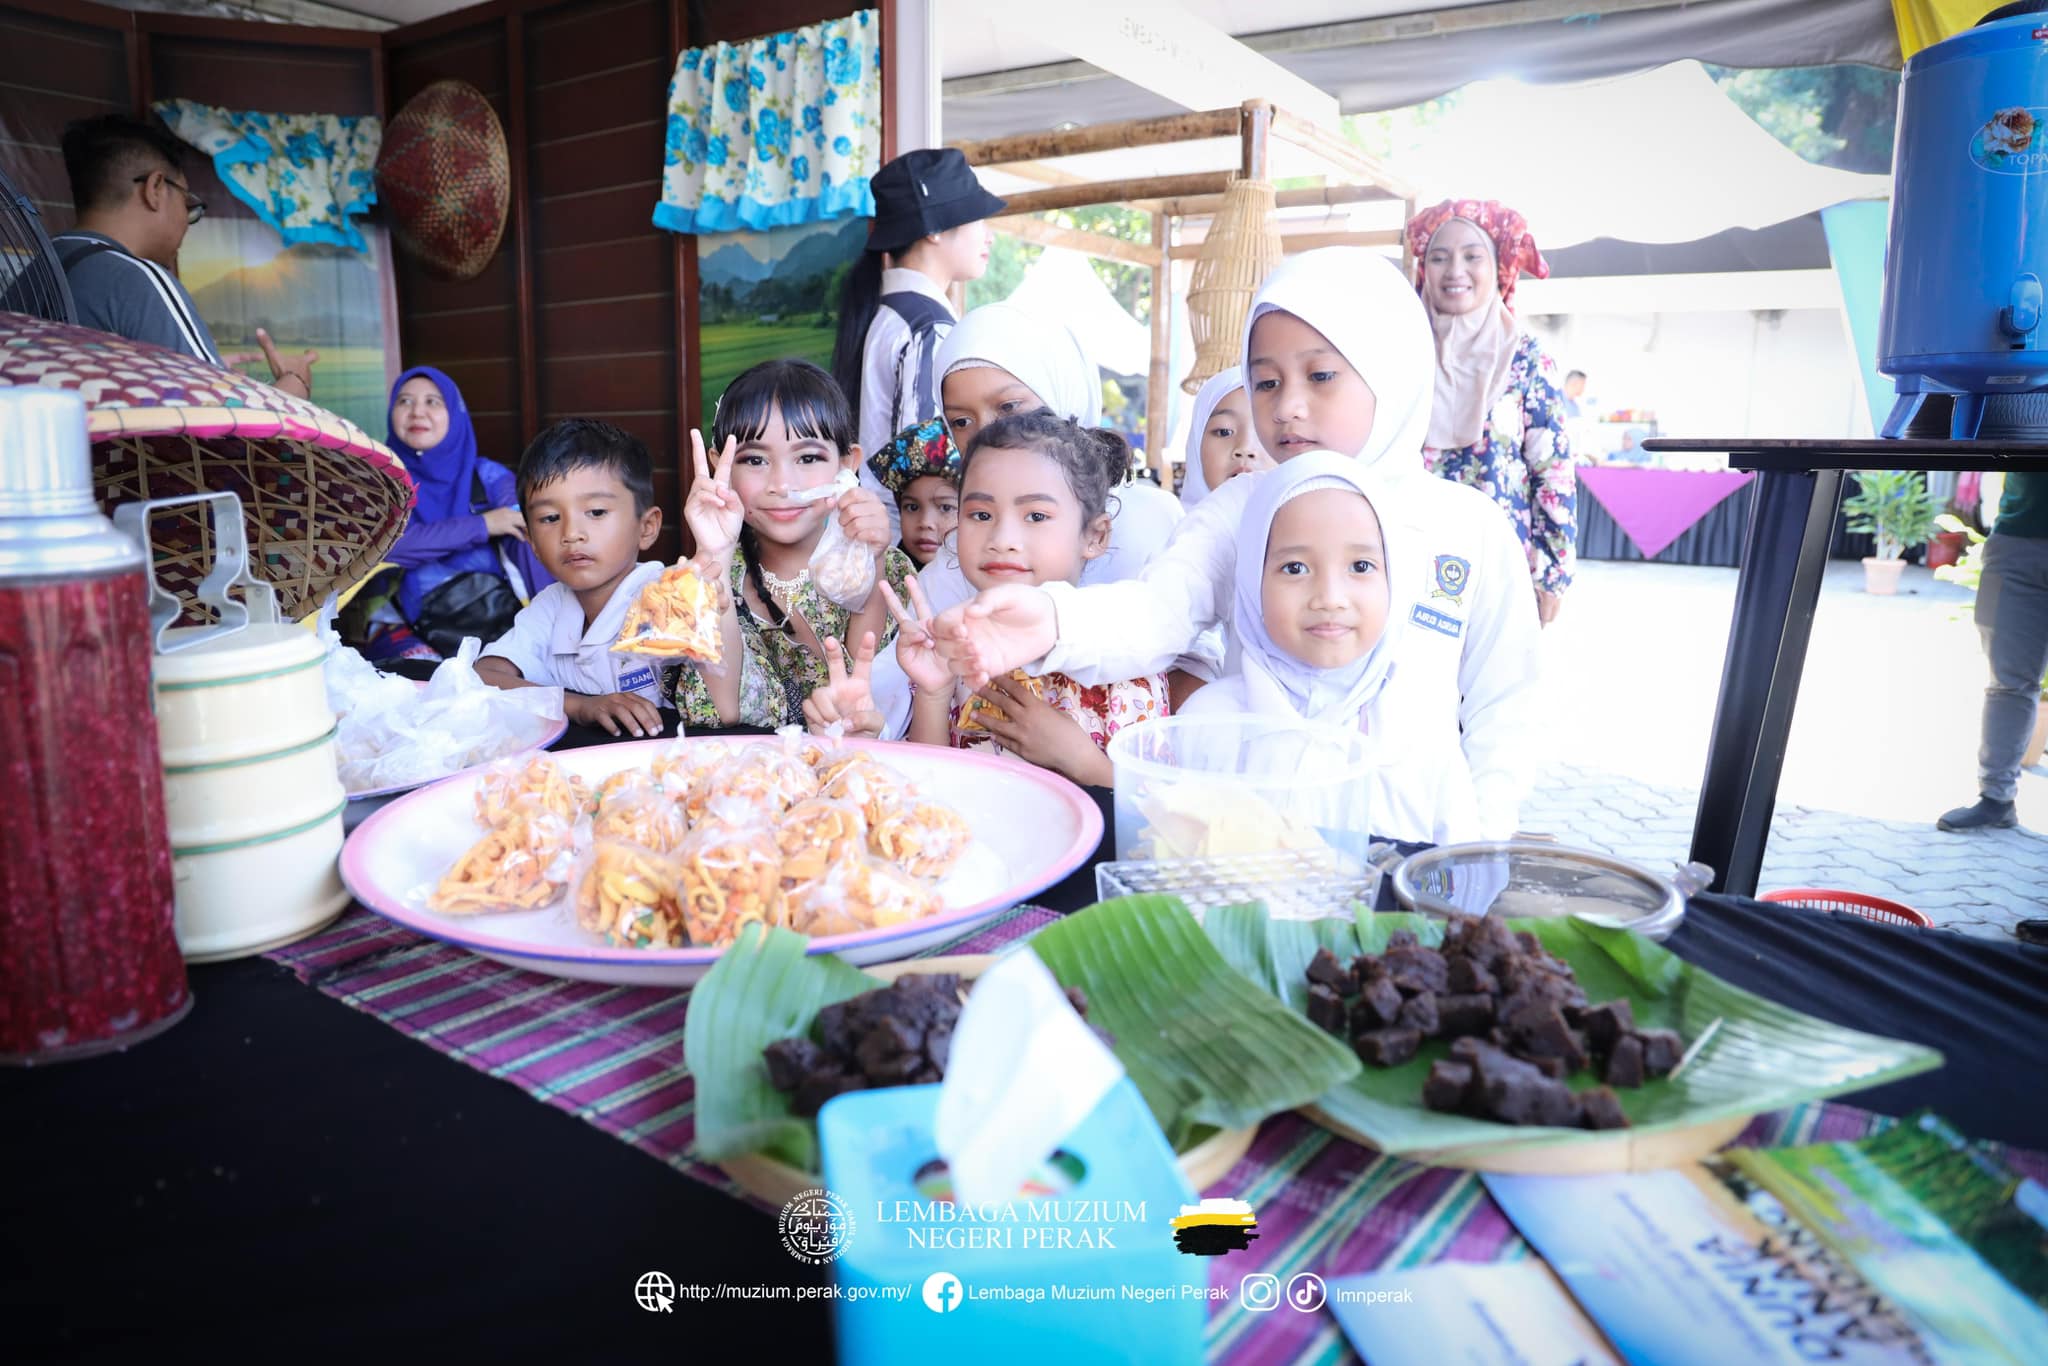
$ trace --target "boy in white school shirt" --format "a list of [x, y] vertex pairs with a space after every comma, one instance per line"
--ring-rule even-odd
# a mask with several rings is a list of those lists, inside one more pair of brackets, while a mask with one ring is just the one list
[[647, 659], [612, 654], [627, 611], [642, 589], [663, 572], [664, 564], [637, 560], [659, 535], [663, 516], [653, 501], [652, 461], [643, 442], [611, 424], [591, 419], [565, 419], [543, 430], [524, 452], [516, 478], [529, 538], [538, 557], [556, 580], [518, 613], [510, 630], [486, 648], [476, 667], [480, 678], [496, 687], [563, 686], [567, 720], [617, 735], [656, 736], [662, 732], [658, 670]]

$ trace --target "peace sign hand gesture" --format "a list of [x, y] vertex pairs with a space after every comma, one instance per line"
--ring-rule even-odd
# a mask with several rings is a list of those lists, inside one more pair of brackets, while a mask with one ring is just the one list
[[950, 696], [953, 685], [953, 673], [940, 655], [930, 628], [931, 610], [917, 578], [912, 577], [905, 583], [915, 609], [906, 608], [886, 579], [879, 583], [887, 609], [900, 625], [896, 641], [897, 662], [919, 693]]
[[844, 651], [836, 638], [828, 636], [822, 641], [828, 676], [827, 686], [816, 690], [805, 701], [803, 710], [809, 731], [821, 735], [830, 724], [839, 723], [844, 734], [879, 738], [883, 727], [883, 718], [872, 700], [870, 677], [875, 650], [875, 635], [868, 631], [863, 636], [850, 670], [846, 667]]
[[737, 439], [729, 436], [720, 454], [715, 471], [710, 466], [701, 432], [693, 427], [690, 434], [695, 475], [685, 504], [684, 519], [695, 541], [699, 562], [713, 569], [723, 569], [738, 541], [743, 526], [745, 507], [730, 482], [737, 446]]

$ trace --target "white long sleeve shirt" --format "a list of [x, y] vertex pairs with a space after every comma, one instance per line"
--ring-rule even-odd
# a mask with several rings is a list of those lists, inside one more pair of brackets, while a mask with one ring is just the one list
[[[918, 358], [904, 356], [913, 336], [909, 322], [888, 306], [878, 308], [869, 326], [864, 345], [858, 438], [864, 457], [859, 473], [862, 485], [879, 496], [889, 515], [892, 544], [900, 538], [900, 516], [894, 495], [884, 488], [864, 461], [906, 427], [940, 413], [937, 372], [930, 392], [920, 392]], [[952, 317], [952, 307], [942, 287], [917, 270], [894, 268], [883, 271], [880, 291], [883, 296], [910, 291], [935, 299]], [[936, 330], [936, 341], [942, 341], [951, 327], [941, 324]]]
[[[1456, 698], [1463, 750], [1471, 773], [1481, 839], [1506, 838], [1518, 829], [1520, 804], [1533, 776], [1540, 627], [1522, 546], [1502, 511], [1478, 490], [1418, 473], [1400, 482], [1398, 503], [1379, 514], [1398, 518], [1403, 571], [1429, 586], [1418, 596], [1397, 665], [1403, 680], [1400, 694]], [[1031, 672], [1058, 671], [1091, 685], [1137, 677], [1168, 667], [1209, 626], [1230, 619], [1238, 526], [1259, 474], [1229, 480], [1190, 511], [1166, 546], [1136, 579], [1084, 588], [1059, 583], [1044, 586], [1056, 606], [1059, 643]], [[1385, 724], [1398, 731], [1404, 719], [1392, 708]]]

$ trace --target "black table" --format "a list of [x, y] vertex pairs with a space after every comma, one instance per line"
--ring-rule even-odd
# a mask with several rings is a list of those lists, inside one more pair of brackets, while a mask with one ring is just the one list
[[1715, 890], [1753, 895], [1759, 877], [1815, 607], [1841, 498], [1844, 471], [1868, 469], [1941, 470], [2048, 470], [2048, 444], [2007, 441], [1893, 440], [1705, 440], [1654, 438], [1643, 444], [1655, 452], [1726, 452], [1730, 467], [1759, 473], [1744, 542], [1730, 634], [1689, 857], [1716, 870]]

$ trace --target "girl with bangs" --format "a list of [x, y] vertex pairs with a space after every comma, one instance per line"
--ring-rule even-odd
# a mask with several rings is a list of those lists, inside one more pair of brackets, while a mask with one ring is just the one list
[[701, 434], [690, 433], [698, 471], [684, 508], [700, 572], [725, 575], [729, 591], [723, 628], [728, 662], [722, 672], [687, 665], [672, 672], [665, 687], [688, 727], [744, 725], [772, 729], [803, 722], [803, 700], [827, 683], [827, 642], [840, 649], [869, 635], [886, 643], [895, 633], [878, 590], [852, 611], [826, 597], [812, 581], [809, 564], [831, 517], [838, 517], [842, 532], [877, 557], [877, 580], [904, 594], [914, 567], [894, 542], [885, 507], [865, 488], [811, 502], [801, 497], [862, 463], [848, 403], [830, 374], [807, 361], [766, 361], [739, 375], [720, 397], [714, 422], [715, 468], [709, 466]]

